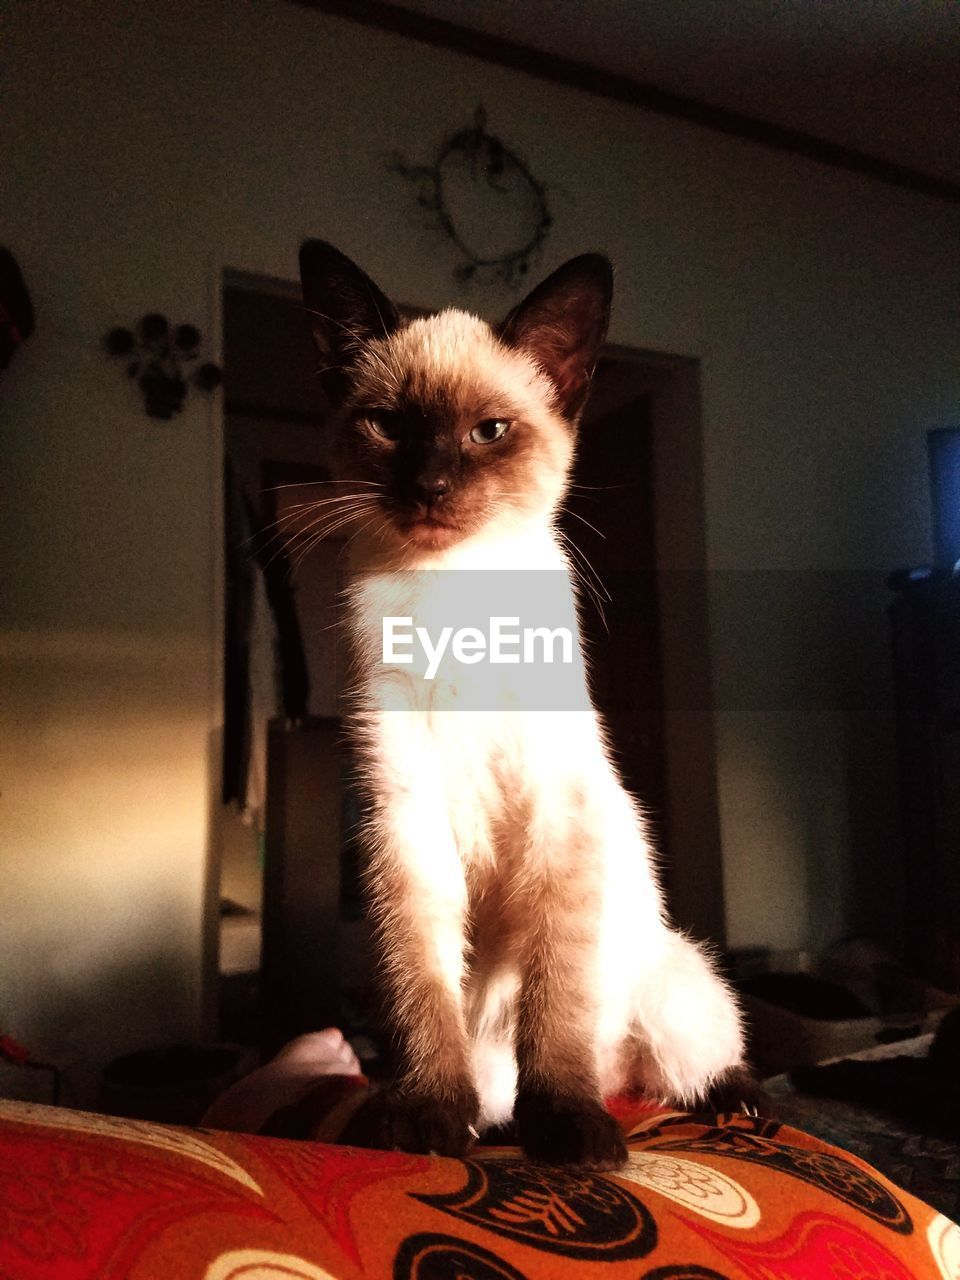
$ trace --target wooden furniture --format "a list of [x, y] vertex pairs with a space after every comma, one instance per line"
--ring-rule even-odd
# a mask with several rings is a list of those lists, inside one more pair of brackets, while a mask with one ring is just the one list
[[335, 717], [313, 717], [293, 726], [280, 719], [270, 722], [268, 738], [268, 808], [264, 876], [261, 987], [262, 1009], [262, 1048], [270, 1053], [294, 1036], [340, 1022], [341, 900], [343, 825], [342, 753], [340, 747], [340, 720]]
[[905, 837], [908, 939], [913, 963], [924, 977], [947, 991], [960, 992], [960, 576], [913, 573], [896, 574], [891, 583], [899, 593], [890, 610], [893, 627], [900, 765]]

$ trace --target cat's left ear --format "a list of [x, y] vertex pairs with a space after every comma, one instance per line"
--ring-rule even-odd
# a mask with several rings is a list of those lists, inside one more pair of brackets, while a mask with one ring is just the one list
[[321, 363], [321, 374], [328, 392], [335, 400], [352, 366], [368, 341], [389, 336], [399, 324], [397, 311], [369, 276], [351, 260], [329, 243], [321, 240], [306, 240], [301, 247], [299, 259], [304, 302]]
[[612, 297], [613, 275], [610, 261], [601, 254], [585, 254], [569, 261], [546, 279], [512, 310], [498, 330], [498, 335], [507, 345], [527, 351], [536, 359], [556, 388], [559, 407], [564, 416], [573, 419], [583, 407], [591, 375], [607, 331]]

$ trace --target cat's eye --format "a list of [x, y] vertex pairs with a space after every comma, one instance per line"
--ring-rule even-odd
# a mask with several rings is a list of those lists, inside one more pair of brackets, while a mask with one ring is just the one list
[[403, 433], [403, 422], [402, 415], [396, 411], [384, 409], [373, 409], [365, 411], [362, 415], [363, 419], [377, 436], [391, 442], [395, 442], [400, 439]]
[[469, 433], [470, 440], [476, 444], [490, 444], [502, 438], [506, 433], [511, 425], [509, 421], [504, 419], [489, 419], [479, 422]]

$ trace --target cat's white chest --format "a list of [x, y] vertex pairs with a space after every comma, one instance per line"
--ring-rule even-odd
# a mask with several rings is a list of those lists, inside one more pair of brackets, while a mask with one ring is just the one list
[[521, 539], [489, 540], [455, 549], [424, 568], [360, 574], [351, 588], [351, 622], [365, 709], [419, 711], [429, 715], [468, 713], [568, 712], [589, 710], [585, 666], [579, 636], [576, 599], [564, 554], [548, 530]]

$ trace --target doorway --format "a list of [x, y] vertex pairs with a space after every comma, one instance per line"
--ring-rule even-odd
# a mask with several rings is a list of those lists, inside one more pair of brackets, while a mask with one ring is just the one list
[[[315, 376], [315, 357], [295, 284], [231, 273], [223, 293], [227, 497], [245, 509], [248, 526], [242, 546], [236, 518], [227, 520], [226, 564], [253, 564], [253, 577], [262, 576], [249, 540], [263, 530], [274, 579], [283, 578], [294, 631], [271, 705], [248, 706], [244, 760], [232, 759], [234, 781], [244, 780], [219, 815], [221, 926], [221, 1016], [229, 1033], [243, 1035], [242, 1019], [262, 981], [290, 982], [312, 993], [313, 1017], [343, 1018], [344, 1002], [355, 1012], [369, 974], [370, 946], [356, 891], [356, 850], [341, 796], [311, 797], [310, 769], [328, 791], [342, 788], [338, 762], [336, 656], [330, 635], [338, 546], [324, 538], [303, 559], [285, 561], [283, 540], [274, 524], [295, 488], [325, 478], [324, 414]], [[610, 347], [599, 362], [581, 429], [576, 471], [562, 524], [588, 588], [582, 617], [593, 659], [595, 693], [623, 776], [648, 814], [672, 914], [681, 926], [722, 945], [724, 920], [709, 675], [698, 371], [696, 361]], [[300, 1014], [294, 1008], [271, 1040], [295, 1031]], [[228, 608], [225, 644], [229, 655], [236, 614]], [[290, 669], [302, 660], [306, 686]], [[299, 770], [297, 789], [283, 780]]]

